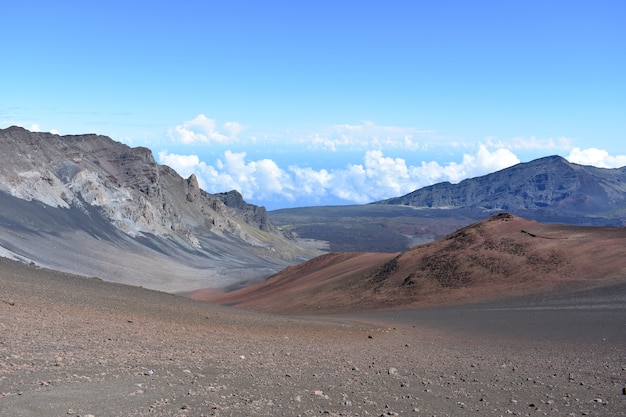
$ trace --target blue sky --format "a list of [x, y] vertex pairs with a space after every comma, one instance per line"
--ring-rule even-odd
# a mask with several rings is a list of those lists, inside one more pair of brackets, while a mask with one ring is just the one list
[[63, 134], [100, 133], [133, 146], [149, 146], [158, 162], [172, 166], [184, 177], [196, 172], [202, 187], [211, 193], [239, 189], [248, 201], [274, 208], [322, 204], [364, 203], [403, 194], [439, 181], [455, 182], [546, 155], [559, 154], [574, 162], [606, 167], [626, 166], [626, 3], [619, 1], [369, 1], [226, 1], [26, 1], [1, 3], [0, 127], [15, 125]]

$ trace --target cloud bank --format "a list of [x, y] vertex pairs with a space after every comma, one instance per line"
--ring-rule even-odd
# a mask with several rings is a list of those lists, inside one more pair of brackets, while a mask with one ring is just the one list
[[300, 145], [313, 150], [338, 151], [343, 149], [356, 150], [387, 149], [403, 149], [409, 151], [425, 150], [429, 145], [419, 140], [431, 137], [437, 133], [433, 130], [391, 126], [382, 126], [369, 121], [364, 121], [360, 124], [356, 125], [345, 124], [330, 126], [313, 133], [296, 138], [296, 142]]
[[[612, 155], [604, 149], [573, 147], [574, 139], [565, 137], [545, 138], [519, 136], [504, 140], [490, 136], [478, 143], [469, 143], [448, 138], [431, 129], [420, 129], [408, 127], [383, 126], [367, 121], [356, 124], [345, 124], [323, 127], [314, 132], [299, 134], [288, 132], [270, 134], [255, 132], [237, 122], [218, 123], [201, 114], [168, 130], [169, 142], [175, 151], [160, 150], [157, 154], [159, 162], [174, 168], [183, 178], [195, 173], [202, 188], [211, 193], [223, 192], [235, 189], [241, 192], [247, 201], [266, 206], [271, 209], [285, 207], [334, 204], [362, 204], [403, 195], [432, 184], [445, 181], [457, 183], [464, 179], [483, 175], [512, 166], [520, 162], [518, 155], [527, 152], [525, 161], [551, 154], [560, 154], [573, 163], [604, 168], [616, 168], [626, 166], [626, 155]], [[417, 155], [431, 155], [433, 149], [446, 149], [428, 160], [414, 162]], [[319, 166], [313, 169], [306, 160], [293, 158], [315, 156]], [[443, 163], [439, 157], [444, 154], [448, 158], [457, 155], [452, 162]], [[31, 123], [27, 126], [33, 131], [40, 131], [38, 123]], [[353, 162], [336, 163], [346, 159], [348, 155]], [[214, 156], [205, 156], [207, 148]], [[264, 157], [249, 157], [249, 153]], [[282, 164], [276, 160], [290, 161]], [[272, 155], [280, 159], [267, 158]]]
[[215, 121], [206, 117], [203, 113], [195, 118], [173, 128], [169, 130], [168, 134], [173, 141], [187, 145], [192, 144], [203, 143], [207, 144], [212, 143], [216, 143], [225, 144], [235, 142], [239, 133], [244, 129], [239, 123], [233, 122], [226, 122], [222, 127], [220, 132]]
[[307, 204], [361, 204], [405, 194], [432, 183], [444, 181], [457, 182], [467, 177], [478, 176], [519, 163], [519, 159], [510, 150], [500, 149], [491, 152], [482, 144], [475, 154], [465, 154], [461, 162], [442, 165], [434, 161], [423, 162], [419, 165], [409, 165], [405, 159], [386, 156], [379, 149], [364, 152], [362, 164], [347, 164], [344, 168], [329, 170], [300, 166], [296, 164], [282, 167], [270, 159], [248, 160], [245, 152], [225, 151], [223, 155], [212, 164], [205, 163], [195, 154], [183, 155], [162, 151], [158, 153], [159, 162], [168, 165], [185, 177], [195, 173], [203, 189], [213, 193], [236, 189], [250, 202], [263, 202], [270, 207], [292, 205], [298, 201]]
[[[314, 132], [303, 133], [287, 132], [269, 134], [261, 132], [251, 132], [240, 123], [228, 122], [218, 126], [217, 122], [201, 114], [169, 130], [170, 142], [176, 149], [175, 153], [164, 150], [158, 153], [159, 162], [168, 165], [185, 177], [195, 173], [202, 188], [211, 193], [223, 192], [235, 189], [241, 192], [247, 201], [273, 208], [296, 206], [338, 204], [362, 204], [403, 195], [432, 184], [445, 181], [457, 183], [464, 179], [483, 175], [512, 166], [520, 162], [517, 154], [569, 154], [566, 158], [571, 162], [608, 168], [626, 166], [626, 155], [611, 156], [607, 151], [594, 148], [581, 149], [573, 146], [574, 140], [566, 137], [544, 138], [519, 136], [504, 140], [489, 136], [479, 143], [469, 143], [446, 137], [431, 129], [420, 129], [408, 127], [382, 126], [369, 121], [323, 127]], [[426, 155], [435, 148], [442, 151], [435, 157], [415, 163], [417, 155]], [[314, 156], [326, 166], [313, 168], [304, 160], [292, 159], [298, 157], [308, 160]], [[442, 155], [457, 155], [454, 161], [443, 163], [438, 158]], [[203, 160], [203, 150], [210, 150], [215, 156]], [[346, 160], [346, 156], [359, 163], [349, 162], [339, 165], [337, 161]], [[282, 164], [266, 155], [290, 161]], [[239, 137], [245, 129], [248, 134], [244, 137]], [[264, 157], [250, 157], [251, 153]]]
[[566, 158], [569, 162], [585, 165], [590, 165], [603, 168], [617, 168], [626, 166], [626, 155], [622, 155], [612, 156], [605, 150], [594, 148], [581, 149], [574, 147]]

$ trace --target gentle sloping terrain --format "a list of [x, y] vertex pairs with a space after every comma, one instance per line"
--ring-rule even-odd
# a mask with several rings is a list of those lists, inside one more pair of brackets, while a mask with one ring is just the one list
[[222, 307], [169, 294], [55, 272], [0, 258], [0, 414], [15, 417], [158, 416], [453, 416], [551, 415], [626, 416], [626, 375], [623, 352], [626, 347], [624, 336], [624, 285], [610, 292], [623, 295], [617, 308], [604, 305], [605, 293], [587, 293], [600, 300], [582, 302], [584, 295], [571, 296], [565, 308], [559, 298], [538, 310], [525, 301], [526, 310], [499, 305], [410, 311], [352, 316], [299, 317], [279, 316]]
[[234, 305], [241, 307], [250, 307], [260, 311], [266, 309], [276, 312], [313, 312], [317, 310], [321, 312], [329, 312], [329, 307], [337, 303], [341, 304], [346, 293], [340, 290], [345, 282], [368, 273], [372, 269], [392, 258], [395, 254], [353, 253], [333, 253], [322, 255], [311, 260], [295, 266], [289, 267], [262, 283], [231, 292], [224, 293], [214, 289], [204, 289], [195, 291], [189, 294], [190, 298], [201, 300], [210, 300], [215, 303]]
[[395, 253], [403, 251], [415, 245], [434, 241], [460, 228], [490, 216], [492, 212], [458, 209], [445, 210], [433, 209], [417, 209], [413, 207], [401, 205], [367, 204], [366, 205], [320, 206], [283, 209], [271, 211], [269, 215], [274, 224], [303, 238], [326, 243], [328, 252], [384, 252]]
[[376, 309], [385, 309], [472, 302], [536, 293], [603, 286], [626, 281], [626, 229], [609, 227], [588, 227], [544, 224], [504, 213], [463, 228], [433, 243], [416, 246], [396, 256], [360, 253], [325, 255], [281, 272], [262, 283], [242, 290], [223, 294], [196, 292], [190, 297], [266, 311], [288, 313], [334, 312]]

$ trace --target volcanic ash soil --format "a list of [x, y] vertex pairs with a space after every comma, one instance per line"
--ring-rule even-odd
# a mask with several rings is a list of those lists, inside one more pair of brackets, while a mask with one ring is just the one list
[[592, 338], [572, 344], [565, 340], [535, 340], [507, 335], [468, 332], [445, 327], [364, 318], [275, 316], [217, 306], [164, 293], [53, 272], [0, 259], [0, 408], [2, 416], [397, 416], [503, 416], [507, 415], [612, 416], [626, 415], [626, 351], [623, 342]]

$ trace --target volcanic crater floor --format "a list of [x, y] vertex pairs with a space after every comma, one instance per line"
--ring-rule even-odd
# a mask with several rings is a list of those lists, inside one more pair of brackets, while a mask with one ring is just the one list
[[472, 305], [404, 311], [315, 316], [273, 315], [220, 306], [159, 292], [60, 273], [0, 258], [0, 414], [10, 416], [384, 416], [543, 416], [626, 416], [626, 308], [623, 302], [626, 286], [620, 285], [590, 292]]

